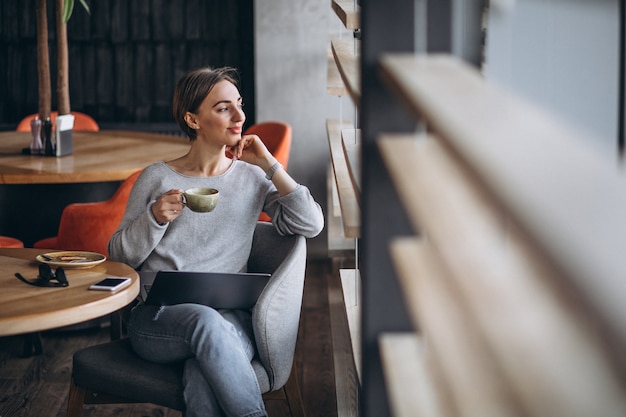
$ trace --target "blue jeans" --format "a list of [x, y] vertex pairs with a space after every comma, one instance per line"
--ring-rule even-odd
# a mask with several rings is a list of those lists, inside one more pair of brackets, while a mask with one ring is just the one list
[[194, 304], [183, 304], [160, 307], [141, 304], [133, 310], [129, 323], [129, 335], [133, 347], [138, 354], [147, 360], [163, 363], [185, 361], [183, 382], [187, 417], [256, 417], [267, 416], [256, 376], [250, 362], [255, 354], [255, 347], [250, 312], [241, 310], [216, 310], [210, 307]]

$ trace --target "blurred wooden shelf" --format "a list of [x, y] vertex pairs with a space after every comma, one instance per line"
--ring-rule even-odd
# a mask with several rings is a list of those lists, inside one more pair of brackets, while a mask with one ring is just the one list
[[626, 348], [626, 305], [623, 301], [623, 278], [626, 274], [626, 264], [621, 257], [614, 255], [616, 248], [626, 248], [626, 195], [624, 191], [624, 175], [616, 166], [591, 147], [575, 128], [493, 84], [488, 83], [476, 69], [449, 55], [414, 56], [409, 53], [383, 56], [381, 62], [382, 76], [418, 119], [425, 121], [429, 127], [458, 158], [481, 187], [495, 199], [495, 204], [508, 213], [510, 221], [536, 242], [536, 249], [562, 270], [557, 282], [578, 297], [606, 328], [606, 335], [611, 337], [616, 345]]
[[384, 374], [392, 413], [394, 417], [442, 417], [437, 393], [433, 388], [434, 381], [426, 360], [427, 351], [424, 338], [415, 333], [384, 333], [379, 336], [379, 343]]
[[[430, 241], [423, 241], [417, 238], [403, 238], [393, 242], [391, 249], [392, 257], [409, 311], [415, 324], [425, 336], [429, 342], [430, 370], [433, 374], [433, 384], [424, 389], [434, 391], [439, 398], [439, 405], [447, 411], [443, 415], [487, 415], [503, 417], [515, 417], [523, 415], [516, 407], [516, 401], [508, 391], [500, 389], [508, 382], [498, 370], [480, 329], [468, 314], [464, 301], [448, 278], [447, 270], [433, 249]], [[410, 386], [420, 387], [424, 376], [416, 373]]]
[[[589, 327], [590, 311], [581, 304], [581, 297], [554, 284], [567, 278], [532, 238], [507, 217], [498, 201], [438, 136], [417, 136], [387, 135], [378, 140], [381, 155], [411, 221], [428, 239], [422, 242], [417, 239], [394, 242], [392, 252], [403, 294], [416, 326], [428, 336], [441, 378], [447, 381], [452, 402], [465, 410], [481, 410], [480, 415], [514, 416], [524, 415], [522, 409], [533, 415], [562, 415], [583, 417], [600, 411], [626, 410], [619, 376], [612, 372], [620, 358], [614, 357], [601, 339], [589, 335], [601, 329]], [[532, 358], [533, 367], [519, 365], [522, 354]], [[593, 390], [594, 386], [602, 386], [603, 390]], [[582, 387], [580, 375], [585, 375]]]

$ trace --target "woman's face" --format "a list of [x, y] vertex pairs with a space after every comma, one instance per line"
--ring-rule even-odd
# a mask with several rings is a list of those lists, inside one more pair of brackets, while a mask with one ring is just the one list
[[233, 146], [238, 143], [241, 138], [243, 125], [246, 118], [242, 109], [243, 105], [242, 99], [236, 86], [229, 81], [223, 80], [216, 84], [201, 104], [196, 114], [188, 114], [194, 122], [191, 126], [196, 129], [198, 135], [198, 139], [207, 139], [219, 145]]

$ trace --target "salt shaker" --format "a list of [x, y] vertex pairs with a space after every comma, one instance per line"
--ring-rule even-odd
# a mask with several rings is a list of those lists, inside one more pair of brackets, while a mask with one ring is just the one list
[[41, 139], [41, 129], [42, 123], [40, 119], [36, 116], [30, 123], [31, 129], [30, 155], [40, 155], [43, 150], [43, 145]]

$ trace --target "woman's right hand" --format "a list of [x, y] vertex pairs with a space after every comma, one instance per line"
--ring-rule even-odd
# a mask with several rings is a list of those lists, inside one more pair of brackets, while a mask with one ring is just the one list
[[156, 201], [151, 208], [152, 213], [157, 223], [162, 224], [171, 222], [179, 216], [184, 207], [182, 203], [182, 195], [183, 191], [178, 189], [171, 189], [157, 198]]

